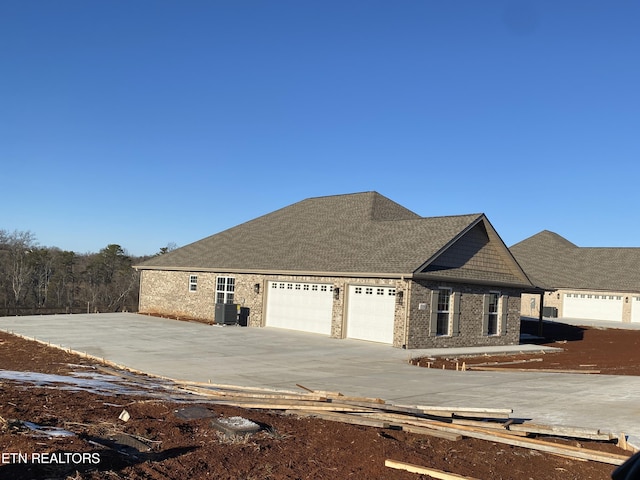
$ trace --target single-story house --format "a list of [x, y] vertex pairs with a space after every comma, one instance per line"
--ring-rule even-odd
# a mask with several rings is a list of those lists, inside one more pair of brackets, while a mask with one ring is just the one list
[[146, 261], [134, 267], [141, 272], [139, 312], [222, 323], [216, 319], [216, 310], [224, 304], [237, 305], [249, 327], [276, 327], [316, 333], [338, 338], [352, 338], [411, 348], [518, 344], [520, 329], [520, 300], [522, 292], [535, 288], [484, 214], [423, 218], [375, 191], [307, 199]]
[[543, 316], [633, 322], [640, 322], [640, 248], [601, 248], [579, 247], [556, 233], [545, 230], [514, 245], [510, 249], [531, 280], [538, 286], [548, 291], [543, 296], [528, 294], [523, 295], [522, 308], [523, 316], [539, 316], [542, 303]]

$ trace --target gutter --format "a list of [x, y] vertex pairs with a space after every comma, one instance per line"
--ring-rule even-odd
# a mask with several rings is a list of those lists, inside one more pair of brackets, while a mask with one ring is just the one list
[[402, 273], [359, 272], [345, 272], [294, 270], [286, 270], [244, 269], [224, 267], [209, 268], [197, 267], [141, 266], [143, 265], [134, 265], [133, 267], [136, 271], [145, 270], [188, 272], [235, 273], [242, 274], [281, 275], [327, 277], [349, 277], [370, 278], [405, 279], [412, 278], [412, 274]]
[[470, 279], [447, 277], [425, 273], [415, 273], [411, 278], [418, 280], [429, 280], [456, 283], [466, 283], [471, 284], [519, 288], [524, 289], [533, 293], [545, 292], [546, 290], [531, 284], [504, 281], [476, 279]]

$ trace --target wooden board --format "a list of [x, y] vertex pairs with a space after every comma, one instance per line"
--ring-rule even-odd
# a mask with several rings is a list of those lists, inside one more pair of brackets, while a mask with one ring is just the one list
[[307, 410], [303, 411], [293, 410], [291, 411], [287, 411], [287, 413], [292, 413], [299, 416], [304, 416], [317, 418], [344, 423], [382, 428], [389, 428], [389, 423], [380, 420], [360, 417], [332, 412]]
[[426, 435], [445, 439], [451, 441], [458, 441], [462, 439], [462, 435], [449, 432], [441, 431], [425, 427], [404, 424], [401, 426], [402, 430], [410, 433]]
[[429, 415], [444, 416], [452, 417], [453, 416], [473, 418], [493, 418], [508, 419], [513, 412], [513, 410], [509, 408], [493, 408], [471, 407], [453, 407], [431, 406], [417, 405], [419, 406], [414, 407]]
[[443, 422], [431, 421], [428, 428], [432, 428], [460, 434], [464, 436], [522, 447], [568, 457], [596, 461], [603, 463], [614, 465], [620, 465], [629, 458], [628, 456], [613, 454], [591, 450], [583, 448], [557, 444], [537, 439], [523, 438], [515, 437], [507, 433], [486, 430], [468, 426], [448, 424]]
[[497, 367], [473, 367], [467, 366], [467, 370], [482, 371], [492, 371], [505, 372], [509, 371], [518, 372], [558, 373], [579, 374], [599, 374], [601, 370], [589, 370], [567, 369], [557, 369], [535, 368], [529, 368], [531, 369], [523, 368]]
[[385, 466], [391, 468], [403, 470], [423, 475], [427, 475], [438, 480], [479, 480], [472, 477], [466, 477], [430, 468], [407, 463], [387, 459], [385, 462]]
[[588, 439], [602, 441], [609, 441], [618, 437], [610, 433], [602, 432], [597, 429], [592, 429], [580, 427], [559, 426], [549, 425], [541, 425], [529, 423], [525, 423], [521, 424], [512, 424], [507, 428], [511, 431], [551, 435], [575, 438]]

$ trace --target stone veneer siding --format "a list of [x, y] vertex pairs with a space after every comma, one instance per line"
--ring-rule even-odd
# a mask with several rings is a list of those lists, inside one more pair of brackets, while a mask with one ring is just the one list
[[[518, 344], [520, 335], [520, 290], [477, 285], [426, 281], [412, 281], [410, 285], [409, 310], [410, 321], [407, 342], [407, 348], [424, 348], [508, 345]], [[431, 291], [442, 287], [451, 288], [452, 292], [460, 294], [460, 335], [436, 336], [430, 336], [431, 308]], [[506, 325], [502, 324], [500, 315], [500, 334], [488, 336], [482, 333], [484, 295], [491, 292], [500, 292], [501, 297], [507, 295], [507, 318]], [[420, 309], [420, 304], [424, 304], [424, 309]]]
[[[328, 283], [339, 289], [338, 298], [333, 300], [331, 333], [332, 338], [344, 338], [346, 334], [346, 303], [345, 299], [349, 284], [372, 286], [381, 285], [395, 287], [397, 291], [404, 289], [405, 281], [393, 279], [373, 279], [311, 276], [244, 274], [221, 272], [197, 272], [153, 270], [143, 270], [141, 274], [139, 312], [145, 314], [154, 314], [213, 323], [215, 318], [215, 304], [216, 280], [218, 276], [230, 276], [235, 278], [235, 303], [249, 309], [248, 325], [252, 327], [260, 327], [265, 325], [265, 308], [268, 293], [267, 282], [274, 281], [309, 283]], [[394, 346], [404, 345], [404, 326], [405, 322], [404, 303], [396, 303], [394, 325]], [[189, 279], [191, 275], [198, 275], [197, 290], [193, 292], [189, 291]], [[256, 293], [254, 288], [256, 284], [260, 284], [260, 292]]]
[[[338, 298], [333, 300], [331, 338], [346, 338], [347, 293], [349, 285], [375, 286], [379, 285], [396, 287], [396, 296], [393, 346], [408, 348], [422, 348], [517, 344], [519, 340], [520, 324], [520, 290], [501, 289], [501, 294], [509, 296], [508, 307], [509, 311], [506, 329], [502, 327], [502, 334], [497, 336], [482, 336], [483, 294], [500, 289], [465, 284], [422, 282], [398, 279], [329, 277], [320, 276], [243, 274], [223, 272], [215, 272], [143, 270], [141, 276], [139, 312], [196, 320], [213, 323], [215, 315], [215, 302], [216, 280], [217, 276], [230, 276], [235, 278], [235, 303], [249, 309], [248, 326], [260, 327], [265, 325], [265, 308], [268, 293], [267, 281], [327, 283], [339, 289]], [[431, 289], [443, 286], [462, 293], [461, 302], [460, 335], [448, 337], [443, 336], [433, 337], [429, 335]], [[189, 275], [197, 275], [198, 279], [196, 292], [189, 291]], [[419, 310], [419, 303], [427, 303], [426, 310]], [[259, 293], [254, 292], [256, 283], [260, 285]]]

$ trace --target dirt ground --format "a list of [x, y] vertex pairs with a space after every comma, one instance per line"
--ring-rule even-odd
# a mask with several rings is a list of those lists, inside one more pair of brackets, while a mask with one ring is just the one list
[[[640, 375], [640, 330], [602, 329], [573, 326], [555, 322], [543, 322], [543, 338], [535, 342], [527, 342], [548, 346], [562, 348], [562, 352], [554, 353], [498, 356], [464, 357], [446, 357], [430, 359], [424, 358], [417, 362], [421, 367], [430, 364], [430, 368], [440, 368], [455, 369], [457, 362], [460, 369], [463, 361], [467, 367], [477, 365], [483, 367], [517, 369], [573, 370], [613, 375]], [[533, 321], [522, 321], [521, 332], [533, 335], [538, 334], [538, 323]]]
[[[387, 458], [485, 480], [504, 479], [607, 479], [615, 467], [597, 462], [573, 460], [523, 448], [466, 438], [455, 442], [423, 435], [298, 417], [265, 410], [251, 410], [208, 404], [199, 398], [188, 403], [128, 393], [97, 393], [31, 379], [26, 380], [11, 372], [35, 372], [68, 376], [74, 373], [102, 371], [93, 361], [0, 332], [0, 369], [5, 370], [0, 385], [0, 478], [21, 479], [260, 479], [408, 479], [431, 478], [384, 467]], [[572, 328], [562, 334], [559, 329], [548, 330], [551, 340], [560, 341], [567, 352], [545, 356], [544, 365], [576, 368], [583, 364], [596, 364], [604, 373], [635, 374], [631, 367], [637, 361], [640, 332], [621, 332], [613, 330], [585, 330]], [[263, 427], [259, 433], [232, 439], [222, 436], [212, 427], [211, 418], [192, 418], [179, 412], [192, 407], [203, 407], [198, 411], [214, 418], [240, 416]], [[581, 446], [616, 453], [625, 453], [611, 443], [580, 441]], [[74, 436], [50, 436], [24, 422], [63, 429]], [[558, 443], [576, 445], [576, 440], [555, 438]], [[124, 409], [130, 415], [128, 421], [118, 419]], [[627, 369], [618, 370], [618, 365], [628, 365]], [[597, 354], [606, 348], [608, 355]]]

